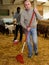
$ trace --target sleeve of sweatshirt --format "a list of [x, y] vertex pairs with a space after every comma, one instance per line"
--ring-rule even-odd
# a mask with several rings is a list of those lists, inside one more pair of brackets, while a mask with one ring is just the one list
[[17, 18], [17, 13], [16, 11], [13, 17], [13, 19]]
[[21, 22], [22, 27], [26, 29], [26, 26], [24, 20], [24, 15], [25, 14], [21, 13], [20, 24]]
[[36, 8], [34, 8], [34, 11], [36, 16], [38, 20], [43, 20], [43, 16], [40, 15], [40, 14]]

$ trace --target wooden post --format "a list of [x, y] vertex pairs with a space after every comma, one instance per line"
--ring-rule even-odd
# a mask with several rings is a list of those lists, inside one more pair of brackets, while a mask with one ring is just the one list
[[37, 0], [33, 0], [33, 8], [37, 7]]

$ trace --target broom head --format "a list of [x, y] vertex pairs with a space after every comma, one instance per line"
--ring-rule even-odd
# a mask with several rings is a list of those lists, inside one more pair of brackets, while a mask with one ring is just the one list
[[21, 63], [24, 64], [23, 54], [22, 56], [22, 54], [18, 54], [16, 57], [16, 60]]

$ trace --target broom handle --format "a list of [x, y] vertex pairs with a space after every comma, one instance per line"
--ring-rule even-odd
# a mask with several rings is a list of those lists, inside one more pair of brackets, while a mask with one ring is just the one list
[[27, 42], [24, 42], [21, 52], [22, 54], [26, 43]]
[[[22, 54], [25, 46], [28, 33], [26, 35], [25, 41], [22, 48], [21, 52]], [[30, 21], [29, 26], [30, 26], [33, 19], [33, 16], [36, 14], [34, 13], [33, 12], [32, 17]]]
[[[22, 48], [21, 52], [22, 54], [26, 43], [27, 36], [28, 32], [26, 35], [25, 41]], [[34, 12], [32, 15], [32, 17], [30, 21], [29, 26], [31, 25], [33, 18], [35, 14]]]
[[[25, 41], [22, 48], [21, 52], [22, 54], [26, 43], [27, 36], [28, 32], [26, 35]], [[33, 11], [32, 17], [30, 21], [29, 26], [31, 25], [33, 18], [35, 14]]]

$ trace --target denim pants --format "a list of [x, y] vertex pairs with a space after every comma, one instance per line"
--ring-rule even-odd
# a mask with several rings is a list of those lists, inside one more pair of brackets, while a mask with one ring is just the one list
[[[38, 50], [37, 45], [38, 47], [37, 42], [37, 28], [32, 28], [27, 34], [27, 40], [26, 40], [29, 52], [29, 54], [32, 54], [33, 53], [33, 49], [36, 54], [38, 52], [37, 48]], [[30, 38], [30, 34], [32, 36], [33, 48], [32, 46]]]

